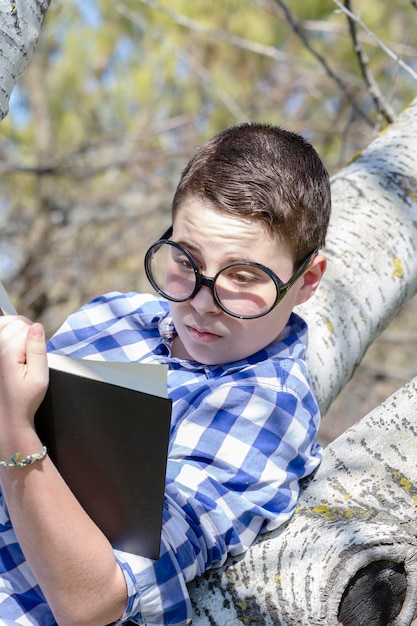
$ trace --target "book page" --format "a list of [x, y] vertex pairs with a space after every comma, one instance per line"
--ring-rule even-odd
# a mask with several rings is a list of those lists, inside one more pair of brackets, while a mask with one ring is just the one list
[[124, 362], [96, 361], [87, 359], [80, 359], [54, 354], [48, 354], [48, 363], [50, 368], [91, 379], [96, 380], [161, 397], [162, 398], [167, 398], [167, 375], [168, 369], [167, 365]]
[[0, 283], [0, 308], [4, 315], [17, 315], [17, 312], [10, 300], [8, 295], [1, 282]]

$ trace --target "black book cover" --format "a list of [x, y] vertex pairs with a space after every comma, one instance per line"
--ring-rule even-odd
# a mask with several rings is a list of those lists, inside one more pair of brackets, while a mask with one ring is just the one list
[[52, 460], [82, 506], [107, 537], [114, 548], [155, 559], [159, 556], [163, 501], [171, 408], [171, 400], [50, 368], [50, 384], [45, 398], [36, 415], [35, 422], [38, 433]]

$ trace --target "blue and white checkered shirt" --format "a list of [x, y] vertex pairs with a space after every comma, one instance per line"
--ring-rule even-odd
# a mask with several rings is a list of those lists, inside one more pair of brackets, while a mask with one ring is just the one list
[[[162, 536], [161, 555], [158, 561], [118, 551], [114, 553], [124, 573], [128, 590], [128, 602], [123, 619], [149, 625], [184, 624], [192, 618], [186, 584], [209, 568], [222, 565], [228, 556], [245, 552], [259, 534], [275, 529], [292, 516], [298, 497], [300, 480], [312, 473], [320, 464], [321, 450], [316, 440], [320, 412], [311, 391], [304, 358], [306, 345], [307, 329], [302, 319], [293, 313], [286, 327], [286, 338], [241, 361], [217, 366], [207, 366], [170, 357], [170, 343], [175, 333], [166, 301], [148, 295], [112, 293], [94, 300], [69, 318], [49, 343], [49, 351], [83, 358], [168, 364], [168, 392], [173, 402], [172, 428], [168, 462]], [[0, 507], [0, 625], [13, 623], [47, 626], [55, 623], [32, 574], [22, 555], [6, 512]]]

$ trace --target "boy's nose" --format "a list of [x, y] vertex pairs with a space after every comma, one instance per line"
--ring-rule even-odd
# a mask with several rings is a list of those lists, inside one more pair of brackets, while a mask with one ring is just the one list
[[212, 291], [209, 287], [205, 286], [201, 286], [196, 295], [192, 298], [191, 302], [191, 306], [200, 314], [213, 314], [221, 312], [220, 308], [217, 304], [214, 298]]

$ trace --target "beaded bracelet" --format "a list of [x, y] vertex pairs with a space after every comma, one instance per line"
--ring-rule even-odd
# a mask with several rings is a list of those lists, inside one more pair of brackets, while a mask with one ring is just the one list
[[0, 460], [0, 466], [5, 467], [9, 467], [22, 468], [27, 466], [32, 465], [44, 459], [47, 453], [47, 449], [46, 446], [43, 446], [42, 452], [31, 454], [27, 456], [20, 460], [18, 460], [22, 452], [17, 452], [10, 457], [10, 462]]

